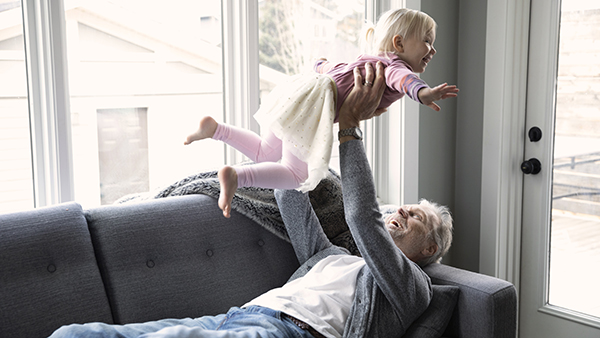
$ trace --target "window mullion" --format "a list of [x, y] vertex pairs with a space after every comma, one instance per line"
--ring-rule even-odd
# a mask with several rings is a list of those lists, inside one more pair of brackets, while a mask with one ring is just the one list
[[[408, 204], [417, 203], [420, 198], [419, 185], [419, 159], [420, 145], [419, 141], [420, 121], [420, 111], [421, 105], [414, 101], [406, 98], [403, 100], [402, 129], [402, 174], [401, 178], [402, 182], [401, 204]], [[403, 3], [403, 7], [419, 10], [421, 9], [421, 0], [392, 0]]]
[[[224, 78], [224, 121], [230, 124], [258, 132], [258, 125], [252, 117], [259, 106], [259, 88], [258, 19], [258, 2], [254, 0], [249, 1], [223, 0], [222, 4], [223, 32], [223, 56]], [[226, 155], [225, 162], [231, 164], [241, 162], [244, 156], [230, 147], [226, 147]]]
[[[400, 134], [404, 133], [393, 132], [393, 130], [398, 131], [403, 124], [404, 108], [404, 101], [402, 100], [388, 108], [388, 113], [384, 114], [378, 118], [370, 120], [365, 122], [366, 135], [365, 140], [367, 155], [373, 166], [374, 178], [379, 200], [384, 203], [402, 204], [403, 200], [404, 183], [402, 179], [403, 175], [402, 169], [403, 165], [402, 161], [403, 151], [396, 151], [402, 148], [403, 140]], [[372, 0], [366, 2], [366, 19], [371, 22], [375, 23], [381, 14], [392, 8], [399, 7], [405, 5], [401, 1], [387, 0]]]
[[[368, 156], [372, 164], [379, 199], [384, 203], [398, 204], [413, 203], [417, 201], [419, 196], [418, 188], [419, 162], [419, 104], [406, 98], [395, 103], [388, 108], [388, 112], [378, 118], [367, 121], [365, 126], [366, 132], [365, 142]], [[415, 9], [420, 9], [420, 0], [372, 0], [366, 2], [366, 19], [375, 22], [382, 13], [390, 9], [405, 7]]]
[[[388, 182], [389, 173], [388, 168], [389, 157], [384, 155], [389, 153], [390, 144], [387, 142], [389, 135], [389, 129], [385, 127], [388, 126], [390, 121], [387, 113], [378, 118], [369, 120], [364, 122], [365, 136], [364, 140], [365, 144], [365, 149], [374, 174], [374, 179], [379, 199], [383, 202], [390, 203], [390, 186]], [[375, 23], [381, 14], [390, 8], [389, 0], [367, 0], [365, 3], [365, 20]]]
[[73, 182], [70, 119], [68, 93], [64, 16], [63, 1], [45, 1], [23, 0], [23, 11], [29, 104], [35, 204], [38, 207], [73, 200]]

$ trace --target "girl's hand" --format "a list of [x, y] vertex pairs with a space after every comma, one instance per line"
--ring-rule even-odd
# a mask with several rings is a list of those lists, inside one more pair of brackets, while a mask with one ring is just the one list
[[433, 88], [425, 88], [421, 89], [418, 93], [419, 99], [423, 104], [431, 108], [436, 111], [440, 111], [442, 109], [433, 101], [438, 101], [444, 99], [452, 97], [456, 97], [459, 90], [455, 85], [448, 85], [447, 83], [443, 83]]

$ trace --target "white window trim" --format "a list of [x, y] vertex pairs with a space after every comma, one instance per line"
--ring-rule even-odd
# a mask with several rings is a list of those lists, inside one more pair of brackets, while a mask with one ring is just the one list
[[[418, 202], [418, 174], [419, 104], [402, 100], [391, 106], [389, 112], [379, 118], [365, 122], [365, 148], [374, 172], [376, 188], [382, 203], [401, 204]], [[259, 127], [252, 117], [259, 106], [258, 10], [258, 1], [241, 2], [232, 0], [223, 0], [222, 5], [223, 38], [224, 96], [225, 106], [223, 120], [237, 126], [259, 132]], [[420, 0], [366, 0], [365, 9], [367, 19], [375, 23], [379, 15], [389, 9], [407, 6], [420, 10]], [[232, 164], [241, 162], [244, 155], [229, 147], [225, 147], [225, 163]]]
[[26, 55], [32, 153], [35, 206], [39, 207], [74, 200], [73, 177], [73, 166], [71, 146], [71, 131], [65, 37], [65, 15], [62, 1], [53, 1], [23, 0], [24, 34]]
[[488, 3], [487, 16], [483, 137], [481, 195], [480, 272], [509, 281], [519, 288], [520, 274], [521, 230], [523, 176], [514, 160], [524, 156], [524, 138], [521, 131], [525, 130], [526, 99], [527, 79], [530, 0], [502, 0]]
[[[388, 112], [379, 117], [365, 123], [365, 145], [368, 157], [372, 165], [378, 197], [382, 203], [400, 205], [418, 202], [419, 196], [419, 115], [420, 105], [412, 100], [403, 99], [398, 101], [388, 108]], [[366, 15], [368, 20], [375, 22], [382, 13], [390, 9], [405, 7], [420, 10], [421, 6], [421, 0], [381, 0], [379, 1], [367, 1]]]
[[[259, 75], [258, 16], [258, 1], [222, 0], [222, 22], [224, 82], [224, 106], [223, 119], [226, 123], [258, 132], [259, 128], [253, 117], [259, 106]], [[225, 163], [233, 164], [243, 161], [243, 155], [230, 147], [225, 147]]]

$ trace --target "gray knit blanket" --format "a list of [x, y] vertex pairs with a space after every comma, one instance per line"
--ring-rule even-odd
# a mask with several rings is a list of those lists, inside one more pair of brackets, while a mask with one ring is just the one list
[[[309, 192], [310, 201], [316, 214], [319, 219], [325, 233], [333, 244], [348, 249], [352, 254], [360, 255], [345, 220], [340, 176], [334, 171], [330, 169], [327, 177], [321, 181], [315, 189]], [[277, 236], [289, 242], [289, 238], [282, 220], [272, 189], [245, 187], [237, 190], [232, 202], [232, 209], [256, 222]], [[218, 199], [220, 190], [220, 186], [217, 176], [217, 171], [210, 171], [189, 176], [168, 186], [145, 193], [128, 195], [120, 199], [114, 203], [128, 203], [161, 198], [194, 194], [203, 194]]]

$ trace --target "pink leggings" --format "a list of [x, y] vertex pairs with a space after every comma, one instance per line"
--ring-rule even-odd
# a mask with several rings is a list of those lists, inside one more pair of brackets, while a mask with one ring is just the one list
[[[299, 159], [282, 146], [282, 141], [269, 131], [264, 139], [255, 133], [251, 131], [225, 124], [219, 123], [215, 132], [213, 139], [222, 141], [238, 150], [257, 164], [238, 166], [234, 167], [238, 176], [238, 187], [256, 187], [286, 189], [291, 189], [298, 188], [308, 177], [308, 167], [306, 163]], [[274, 163], [280, 160], [281, 158], [281, 163]]]

